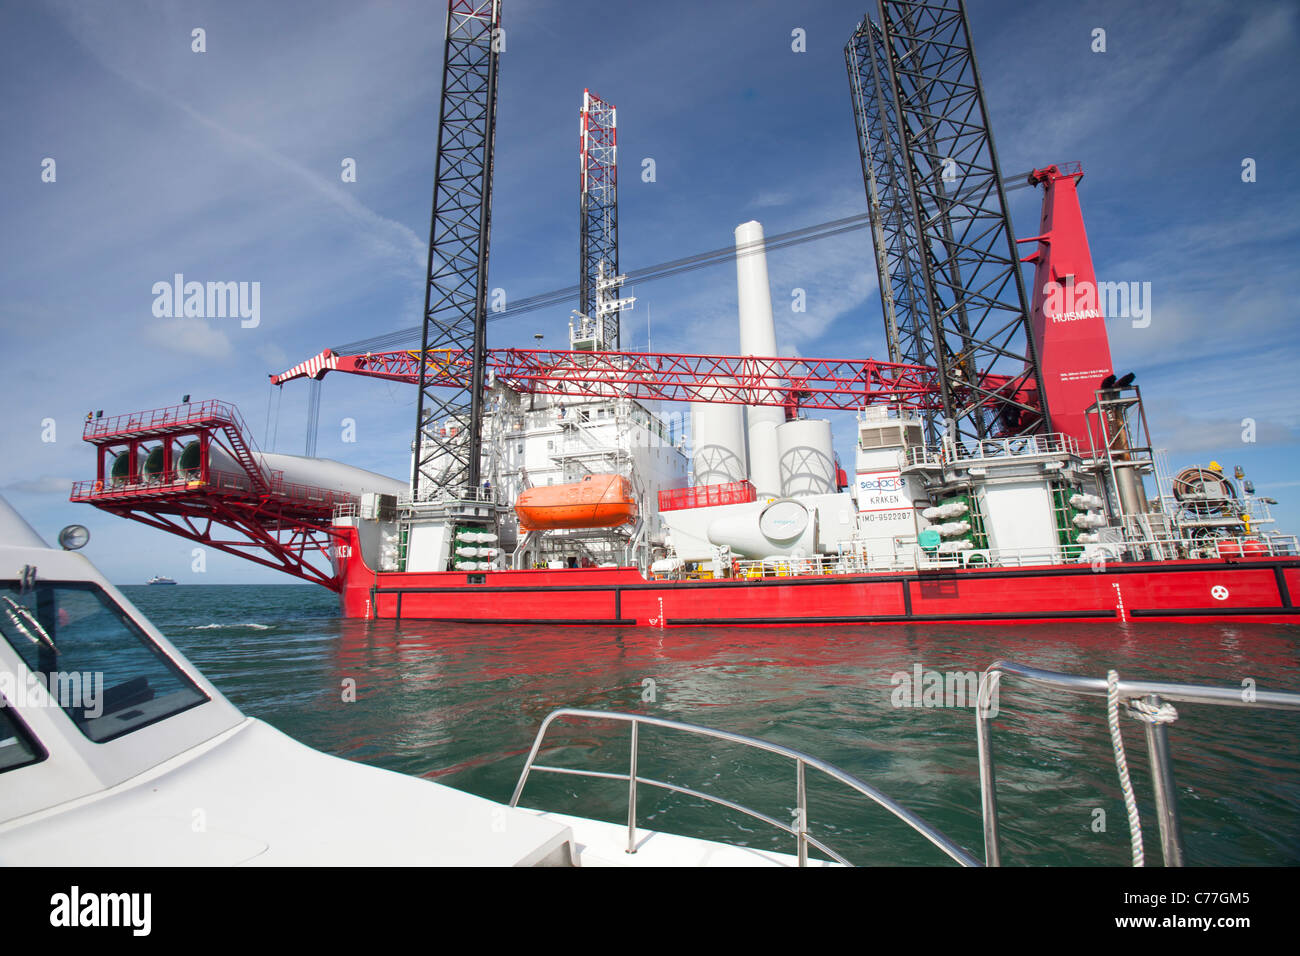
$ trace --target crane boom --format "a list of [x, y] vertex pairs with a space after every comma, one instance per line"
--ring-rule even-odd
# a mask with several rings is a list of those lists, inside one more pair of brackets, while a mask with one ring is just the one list
[[[936, 366], [942, 396], [942, 426], [959, 444], [1004, 434], [1028, 434], [1052, 429], [1048, 403], [1037, 386], [1040, 373], [1027, 296], [963, 0], [877, 0], [877, 23], [865, 17], [845, 48], [862, 164], [877, 246], [876, 259], [887, 332], [898, 360]], [[989, 391], [981, 385], [990, 373], [1013, 380], [1007, 387]], [[940, 421], [938, 413], [930, 413], [926, 424], [932, 440]]]
[[[513, 349], [490, 349], [485, 353], [489, 379], [525, 392], [583, 397], [626, 397], [642, 400], [677, 401], [845, 410], [883, 404], [927, 411], [942, 409], [934, 368], [881, 361], [795, 357], [713, 356], [673, 353], [601, 352]], [[419, 380], [422, 356], [418, 349], [343, 355], [327, 350], [269, 379], [278, 386], [300, 379], [319, 379], [334, 371], [413, 384]], [[464, 388], [472, 375], [472, 355], [458, 350], [431, 350], [424, 360], [425, 387]], [[1009, 376], [983, 376], [977, 384], [981, 392], [999, 395], [1011, 385]]]

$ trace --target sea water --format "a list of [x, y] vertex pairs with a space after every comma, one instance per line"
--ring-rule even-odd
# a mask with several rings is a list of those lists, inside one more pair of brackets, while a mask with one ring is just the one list
[[[879, 789], [981, 858], [983, 854], [973, 703], [964, 692], [967, 682], [998, 658], [1082, 675], [1203, 682], [1243, 689], [1300, 691], [1300, 627], [1251, 624], [1099, 624], [646, 628], [476, 626], [341, 619], [334, 594], [311, 586], [183, 586], [122, 589], [235, 705], [312, 747], [342, 757], [433, 780], [498, 801], [508, 801], [538, 727], [549, 712], [560, 707], [633, 711], [762, 738], [816, 755]], [[1004, 864], [1126, 865], [1130, 840], [1102, 699], [1060, 696], [1004, 678], [992, 727]], [[1187, 863], [1207, 865], [1300, 864], [1300, 714], [1179, 704], [1170, 737]], [[729, 744], [649, 727], [642, 729], [638, 773], [736, 802], [793, 825], [796, 804], [795, 768], [789, 761]], [[856, 864], [942, 864], [947, 858], [887, 812], [812, 771], [808, 773], [808, 824], [814, 835]], [[639, 826], [793, 852], [793, 838], [766, 824], [708, 802], [643, 786], [638, 791]], [[629, 727], [574, 720], [557, 725], [548, 737], [543, 763], [627, 773]], [[627, 783], [535, 773], [521, 803], [626, 823]], [[1159, 863], [1160, 851], [1142, 726], [1123, 716], [1124, 736], [1150, 862]]]

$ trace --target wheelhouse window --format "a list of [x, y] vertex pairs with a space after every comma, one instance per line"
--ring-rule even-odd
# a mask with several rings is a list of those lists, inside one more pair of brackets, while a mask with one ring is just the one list
[[39, 762], [44, 759], [47, 755], [11, 707], [8, 700], [4, 696], [0, 696], [0, 773]]
[[106, 742], [205, 702], [209, 699], [154, 642], [99, 586], [88, 582], [40, 582], [24, 590], [13, 580], [0, 582], [0, 633], [28, 665], [28, 675], [6, 675], [15, 686], [4, 690], [7, 695], [26, 693], [28, 705], [36, 699], [61, 708], [90, 741]]

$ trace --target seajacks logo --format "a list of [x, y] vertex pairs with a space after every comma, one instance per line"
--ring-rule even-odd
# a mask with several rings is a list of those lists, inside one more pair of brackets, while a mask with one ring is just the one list
[[896, 492], [902, 489], [902, 483], [900, 475], [894, 474], [881, 477], [867, 477], [859, 478], [859, 486], [861, 490], [872, 493], [879, 492]]

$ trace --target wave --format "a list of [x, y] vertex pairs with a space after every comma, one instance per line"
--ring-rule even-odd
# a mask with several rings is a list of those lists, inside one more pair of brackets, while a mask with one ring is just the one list
[[249, 623], [240, 624], [230, 624], [212, 623], [204, 625], [195, 625], [190, 627], [191, 630], [230, 629], [240, 629], [269, 630], [273, 626], [254, 623]]

